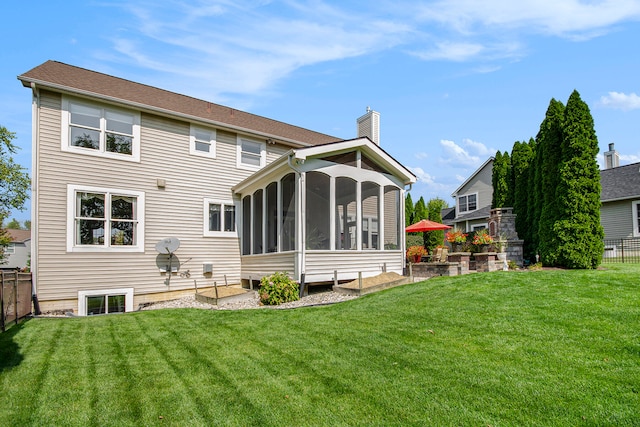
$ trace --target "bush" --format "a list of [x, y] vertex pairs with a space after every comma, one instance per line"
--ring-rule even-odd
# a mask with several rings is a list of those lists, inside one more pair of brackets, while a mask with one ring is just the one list
[[259, 295], [261, 303], [265, 305], [277, 305], [288, 302], [299, 300], [299, 287], [297, 283], [290, 279], [286, 272], [276, 272], [270, 276], [266, 276], [261, 279], [260, 286]]

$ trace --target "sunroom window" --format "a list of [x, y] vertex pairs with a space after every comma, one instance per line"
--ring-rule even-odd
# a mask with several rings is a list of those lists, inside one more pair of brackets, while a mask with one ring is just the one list
[[322, 172], [306, 172], [306, 221], [305, 225], [306, 229], [306, 249], [325, 250], [330, 250], [330, 238], [331, 234], [330, 227], [331, 222], [330, 195], [330, 177]]
[[335, 209], [336, 231], [335, 242], [337, 250], [353, 250], [357, 249], [357, 237], [356, 233], [357, 227], [357, 199], [356, 195], [357, 187], [357, 182], [351, 178], [343, 177], [338, 177], [336, 180], [336, 188], [335, 192], [336, 196], [335, 204], [336, 210]]

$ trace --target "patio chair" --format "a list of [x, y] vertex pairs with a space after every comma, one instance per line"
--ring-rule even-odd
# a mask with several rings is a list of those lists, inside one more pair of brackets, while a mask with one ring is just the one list
[[448, 255], [448, 251], [449, 249], [445, 247], [445, 248], [442, 249], [441, 257], [440, 258], [440, 262], [447, 262]]
[[443, 248], [437, 247], [439, 248], [436, 248], [431, 260], [433, 262], [440, 262], [442, 256]]

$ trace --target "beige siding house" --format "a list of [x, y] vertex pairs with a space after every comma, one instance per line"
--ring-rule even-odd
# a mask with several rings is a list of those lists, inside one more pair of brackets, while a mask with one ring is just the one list
[[[382, 270], [402, 272], [404, 242], [398, 228], [404, 221], [401, 207], [405, 188], [417, 178], [366, 136], [349, 141], [186, 96], [58, 62], [49, 61], [17, 77], [33, 94], [32, 268], [37, 296], [43, 311], [70, 310], [81, 315], [135, 310], [142, 303], [173, 298], [219, 283], [244, 284], [276, 271], [287, 271], [296, 281], [330, 281], [336, 269], [340, 279], [377, 274]], [[172, 255], [157, 252], [156, 245], [170, 236], [180, 243]], [[323, 236], [320, 247], [311, 241]]]

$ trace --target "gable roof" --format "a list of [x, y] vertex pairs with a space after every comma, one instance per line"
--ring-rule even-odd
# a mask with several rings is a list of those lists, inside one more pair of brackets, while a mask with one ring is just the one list
[[417, 181], [417, 177], [409, 170], [384, 151], [381, 147], [373, 142], [367, 137], [363, 137], [354, 139], [335, 142], [312, 147], [305, 147], [290, 150], [264, 168], [259, 170], [236, 185], [231, 190], [237, 193], [241, 193], [244, 189], [258, 181], [271, 172], [287, 165], [292, 161], [304, 161], [310, 157], [320, 156], [357, 148], [361, 150], [373, 159], [393, 172], [394, 174], [402, 179], [405, 185], [413, 184]]
[[31, 239], [31, 231], [29, 230], [10, 229], [6, 229], [7, 234], [11, 237], [11, 242], [16, 242], [23, 243]]
[[324, 134], [202, 100], [120, 78], [55, 61], [50, 60], [17, 77], [25, 87], [40, 87], [52, 89], [56, 91], [121, 103], [140, 110], [153, 112], [157, 114], [182, 117], [187, 120], [193, 120], [236, 131], [255, 133], [295, 146], [318, 145], [342, 139]]
[[640, 163], [635, 163], [600, 171], [601, 191], [601, 201], [605, 202], [635, 198], [640, 198]]
[[472, 174], [453, 192], [451, 196], [455, 198], [460, 191], [464, 187], [478, 175], [488, 164], [493, 162], [494, 161], [494, 157], [492, 156], [487, 159], [476, 171]]

